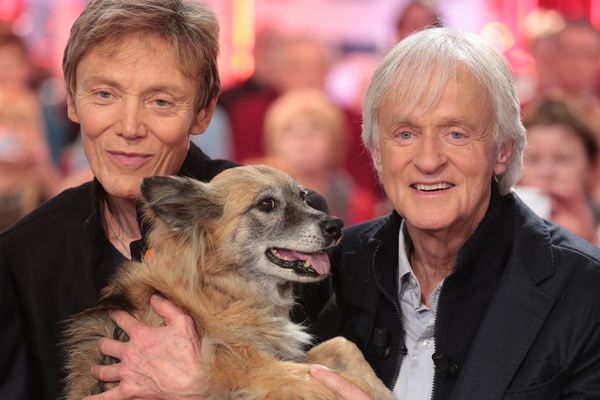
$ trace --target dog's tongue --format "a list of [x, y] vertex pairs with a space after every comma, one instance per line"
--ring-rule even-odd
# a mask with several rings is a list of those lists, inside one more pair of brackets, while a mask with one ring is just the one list
[[329, 274], [330, 269], [330, 263], [328, 255], [324, 252], [314, 253], [304, 253], [291, 250], [280, 249], [279, 252], [281, 256], [292, 258], [290, 259], [308, 260], [315, 271], [321, 275]]

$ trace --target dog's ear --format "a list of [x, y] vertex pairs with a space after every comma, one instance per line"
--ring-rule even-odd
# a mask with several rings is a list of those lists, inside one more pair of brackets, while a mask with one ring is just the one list
[[222, 207], [211, 192], [209, 184], [188, 178], [168, 176], [145, 177], [141, 186], [141, 192], [151, 210], [164, 222], [174, 230], [180, 230], [187, 226], [190, 226], [190, 222], [198, 218], [207, 221], [218, 218], [222, 212]]

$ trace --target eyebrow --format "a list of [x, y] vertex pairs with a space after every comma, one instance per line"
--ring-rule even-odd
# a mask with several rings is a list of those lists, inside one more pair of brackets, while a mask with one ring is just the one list
[[[444, 127], [459, 126], [468, 128], [472, 130], [472, 123], [471, 123], [463, 118], [451, 117], [445, 117], [440, 121], [436, 122], [436, 127]], [[405, 118], [401, 117], [396, 119], [394, 123], [397, 126], [406, 126], [415, 127], [419, 125], [415, 120], [409, 117]]]
[[[176, 97], [185, 89], [177, 85], [158, 84], [153, 86], [146, 88], [145, 92], [149, 93], [162, 92], [166, 92]], [[90, 85], [94, 85], [101, 84], [115, 87], [120, 90], [124, 90], [123, 86], [116, 81], [112, 79], [101, 76], [92, 76], [86, 79], [86, 84]]]

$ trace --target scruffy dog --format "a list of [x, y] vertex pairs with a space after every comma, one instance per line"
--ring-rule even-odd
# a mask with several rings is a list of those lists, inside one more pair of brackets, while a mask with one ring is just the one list
[[293, 303], [292, 282], [315, 282], [329, 274], [330, 266], [326, 251], [337, 243], [341, 236], [341, 221], [306, 205], [306, 192], [290, 177], [272, 168], [261, 166], [245, 166], [226, 170], [207, 184], [186, 178], [166, 177], [146, 178], [142, 185], [146, 216], [153, 225], [148, 242], [153, 254], [141, 263], [133, 262], [124, 265], [104, 291], [97, 306], [78, 315], [69, 322], [66, 334], [67, 368], [66, 399], [76, 399], [108, 389], [107, 385], [96, 380], [90, 374], [91, 365], [109, 361], [98, 351], [97, 342], [100, 337], [119, 336], [119, 329], [108, 317], [107, 310], [116, 307], [130, 311], [139, 319], [156, 326], [163, 322], [148, 306], [150, 295], [158, 293], [174, 302], [193, 318], [200, 339], [205, 370], [210, 374], [210, 399], [335, 399], [334, 395], [309, 375], [307, 363], [319, 363], [336, 370], [372, 395], [374, 399], [391, 399], [390, 393], [375, 375], [357, 348], [350, 342], [339, 337], [323, 343], [304, 353], [311, 339], [301, 326], [291, 322], [287, 316]]

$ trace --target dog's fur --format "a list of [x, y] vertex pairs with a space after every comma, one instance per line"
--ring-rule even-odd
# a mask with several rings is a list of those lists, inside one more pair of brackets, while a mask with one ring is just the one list
[[97, 349], [98, 338], [114, 336], [120, 330], [108, 317], [107, 310], [114, 307], [127, 310], [148, 324], [157, 325], [163, 323], [148, 306], [151, 294], [159, 293], [174, 302], [193, 318], [201, 342], [204, 367], [210, 377], [210, 399], [335, 399], [334, 395], [308, 374], [308, 363], [320, 363], [338, 371], [377, 399], [391, 399], [390, 393], [375, 375], [359, 351], [351, 342], [338, 338], [325, 342], [306, 353], [304, 349], [312, 340], [300, 325], [291, 322], [287, 316], [293, 303], [292, 282], [316, 282], [329, 272], [328, 266], [309, 268], [299, 262], [276, 264], [268, 253], [270, 248], [289, 249], [304, 253], [320, 253], [323, 262], [323, 252], [335, 245], [341, 235], [341, 221], [312, 208], [305, 201], [306, 192], [289, 176], [269, 167], [247, 166], [225, 170], [208, 184], [186, 178], [166, 177], [145, 178], [141, 191], [145, 199], [145, 216], [153, 225], [148, 242], [153, 254], [142, 263], [132, 262], [124, 265], [104, 291], [98, 306], [70, 319], [66, 333], [67, 368], [66, 399], [76, 399], [105, 390], [107, 386], [90, 376], [90, 366], [108, 361]]

